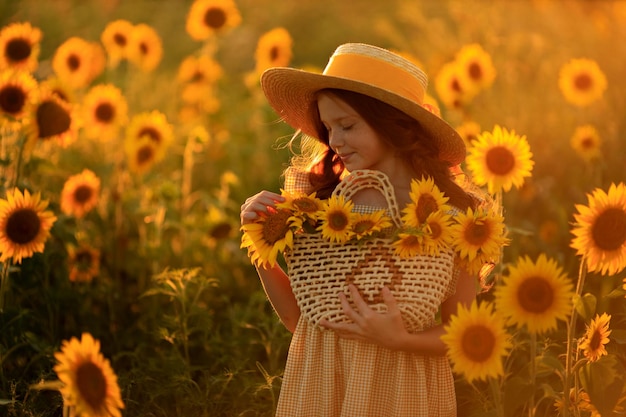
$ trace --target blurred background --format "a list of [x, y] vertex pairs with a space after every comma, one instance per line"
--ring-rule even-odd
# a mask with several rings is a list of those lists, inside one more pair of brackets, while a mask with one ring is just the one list
[[[117, 374], [126, 416], [222, 415], [257, 416], [273, 415], [290, 336], [273, 313], [244, 250], [240, 249], [239, 208], [246, 198], [262, 189], [280, 190], [282, 171], [290, 156], [284, 145], [292, 132], [266, 104], [257, 80], [262, 69], [274, 64], [321, 70], [338, 44], [363, 41], [395, 50], [418, 62], [430, 77], [429, 95], [444, 117], [470, 143], [481, 133], [499, 125], [527, 137], [535, 164], [530, 179], [503, 196], [505, 218], [513, 242], [504, 251], [504, 262], [544, 253], [557, 260], [574, 279], [578, 273], [578, 260], [570, 244], [575, 204], [585, 204], [588, 192], [626, 179], [624, 156], [626, 105], [624, 70], [626, 53], [626, 1], [476, 0], [396, 0], [316, 1], [243, 0], [216, 2], [233, 20], [209, 34], [189, 27], [192, 0], [0, 0], [0, 29], [25, 21], [41, 31], [40, 50], [32, 75], [40, 84], [47, 80], [68, 94], [74, 131], [62, 140], [32, 140], [25, 120], [18, 126], [2, 121], [3, 191], [16, 187], [40, 194], [57, 218], [43, 249], [7, 267], [0, 335], [0, 414], [12, 416], [62, 416], [63, 402], [57, 391], [31, 388], [39, 381], [55, 380], [54, 355], [63, 341], [87, 331], [101, 342], [101, 350]], [[151, 28], [146, 43], [161, 53], [153, 63], [123, 58], [115, 63], [102, 37], [106, 27], [119, 19]], [[460, 58], [463, 47], [478, 44], [493, 80], [470, 96], [446, 87], [446, 67]], [[88, 130], [95, 125], [86, 111], [90, 90], [97, 85], [114, 85], [125, 100], [127, 120], [106, 135]], [[55, 67], [54, 57], [72, 36], [98, 45], [103, 64], [82, 84], [71, 85], [79, 77]], [[595, 63], [607, 83], [589, 103], [576, 103], [576, 93], [559, 84], [563, 69], [572, 59]], [[70, 178], [88, 169], [98, 178], [97, 202], [85, 213], [63, 207], [62, 191]], [[596, 293], [603, 310], [624, 313], [623, 300], [601, 297], [623, 282], [624, 272], [611, 277], [589, 276], [586, 285]], [[128, 137], [143, 121], [164, 139], [142, 163], [142, 149], [128, 144]], [[585, 146], [576, 137], [577, 128], [590, 127]], [[581, 65], [595, 82], [596, 67]], [[484, 415], [478, 405], [466, 415]]]

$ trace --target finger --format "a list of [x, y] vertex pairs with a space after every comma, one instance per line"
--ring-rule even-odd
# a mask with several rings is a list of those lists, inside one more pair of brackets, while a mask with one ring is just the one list
[[400, 309], [399, 308], [396, 300], [391, 291], [387, 286], [383, 287], [382, 292], [383, 300], [387, 308], [388, 313], [393, 314], [400, 313]]
[[352, 300], [356, 306], [356, 310], [361, 314], [368, 313], [371, 309], [363, 299], [357, 288], [354, 284], [349, 284], [349, 289], [351, 296]]

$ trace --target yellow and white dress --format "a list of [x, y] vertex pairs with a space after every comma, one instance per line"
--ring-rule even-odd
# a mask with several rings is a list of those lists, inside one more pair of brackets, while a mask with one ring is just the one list
[[[276, 417], [456, 417], [456, 403], [454, 381], [450, 365], [446, 356], [427, 356], [401, 351], [393, 351], [371, 343], [340, 338], [332, 331], [321, 328], [303, 308], [307, 302], [301, 295], [297, 295], [303, 311], [292, 338], [277, 409]], [[408, 331], [418, 331], [436, 325], [436, 314], [441, 303], [455, 291], [457, 271], [452, 267], [446, 274], [439, 273], [437, 279], [426, 284], [411, 301], [420, 312], [418, 326]], [[301, 177], [287, 177], [285, 188], [292, 192], [307, 192], [307, 182]], [[359, 211], [372, 211], [366, 207], [358, 206]]]

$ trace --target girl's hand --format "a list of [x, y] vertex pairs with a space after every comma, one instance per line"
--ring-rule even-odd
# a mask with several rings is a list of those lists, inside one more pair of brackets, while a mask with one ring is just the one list
[[387, 308], [387, 312], [381, 313], [372, 310], [363, 299], [354, 285], [350, 284], [349, 289], [355, 308], [350, 305], [345, 294], [339, 295], [343, 311], [352, 321], [352, 323], [332, 323], [324, 320], [319, 323], [322, 327], [333, 330], [341, 337], [348, 339], [359, 340], [371, 342], [392, 350], [400, 350], [403, 345], [403, 341], [408, 334], [402, 320], [401, 314], [395, 299], [387, 286], [382, 289], [383, 300]]
[[264, 190], [249, 198], [241, 205], [240, 217], [241, 225], [249, 223], [257, 222], [263, 213], [269, 213], [267, 212], [275, 207], [276, 203], [282, 202], [286, 199], [279, 194]]

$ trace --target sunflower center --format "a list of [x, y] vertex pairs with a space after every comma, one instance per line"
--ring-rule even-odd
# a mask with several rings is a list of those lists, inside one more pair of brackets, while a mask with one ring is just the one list
[[431, 237], [434, 239], [438, 239], [442, 234], [443, 230], [440, 224], [436, 222], [429, 223], [429, 225], [431, 232]]
[[8, 42], [5, 49], [6, 56], [12, 61], [16, 62], [25, 60], [30, 56], [32, 49], [30, 43], [25, 39], [20, 38], [16, 38]]
[[75, 201], [80, 204], [84, 204], [90, 200], [93, 194], [93, 191], [91, 187], [84, 185], [80, 185], [82, 186], [77, 187], [73, 194], [74, 198]]
[[459, 82], [458, 79], [455, 78], [451, 80], [450, 85], [451, 90], [457, 93], [461, 93], [463, 91]]
[[121, 47], [125, 47], [127, 43], [127, 39], [125, 35], [118, 33], [116, 33], [113, 37], [114, 43], [119, 46]]
[[462, 346], [462, 350], [466, 357], [470, 359], [472, 362], [481, 363], [490, 358], [495, 348], [495, 337], [492, 331], [481, 325], [471, 325], [464, 331], [461, 342]]
[[26, 95], [22, 89], [18, 87], [12, 86], [8, 86], [0, 91], [0, 109], [4, 112], [10, 114], [16, 114], [20, 112], [23, 108], [26, 101]]
[[288, 221], [290, 214], [288, 211], [282, 210], [269, 215], [263, 224], [262, 234], [264, 239], [268, 244], [272, 245], [285, 237], [289, 229]]
[[488, 240], [491, 231], [489, 225], [484, 223], [480, 223], [472, 222], [465, 228], [464, 235], [465, 240], [471, 245], [476, 246], [481, 246]]
[[496, 146], [491, 149], [487, 152], [486, 159], [486, 164], [490, 172], [491, 172], [497, 175], [506, 175], [510, 173], [513, 169], [515, 165], [515, 158], [509, 149], [501, 146]]
[[473, 80], [478, 81], [482, 80], [483, 76], [482, 66], [475, 62], [472, 62], [468, 68], [468, 72], [470, 76]]
[[607, 209], [598, 215], [592, 226], [591, 232], [595, 245], [604, 251], [610, 251], [619, 249], [626, 241], [626, 210], [615, 207]]
[[315, 213], [319, 208], [317, 204], [315, 202], [308, 198], [298, 198], [293, 200], [293, 205], [300, 211], [304, 213]]
[[280, 56], [280, 49], [277, 47], [272, 47], [269, 52], [270, 60], [273, 62], [277, 60]]
[[540, 314], [548, 310], [554, 304], [554, 294], [553, 289], [543, 277], [538, 276], [525, 279], [518, 289], [518, 300], [521, 307], [526, 311], [535, 314]]
[[154, 142], [158, 144], [161, 143], [162, 138], [159, 132], [159, 131], [152, 127], [148, 126], [142, 128], [139, 132], [138, 137], [147, 136]]
[[145, 42], [141, 42], [139, 45], [139, 49], [142, 55], [144, 56], [148, 55], [149, 51], [149, 46]]
[[596, 146], [594, 146], [595, 141], [590, 137], [586, 137], [581, 140], [581, 147], [585, 149], [592, 149]]
[[589, 90], [592, 86], [593, 85], [593, 81], [591, 77], [587, 73], [583, 73], [578, 75], [577, 75], [574, 80], [574, 84], [576, 88], [577, 89], [583, 91]]
[[411, 248], [416, 248], [420, 246], [420, 242], [417, 236], [413, 235], [410, 235], [402, 239], [402, 243], [404, 247]]
[[344, 212], [340, 211], [336, 211], [328, 214], [328, 224], [330, 228], [336, 231], [343, 231], [348, 226], [349, 222], [348, 216]]
[[430, 214], [434, 212], [438, 209], [438, 205], [436, 199], [432, 195], [428, 194], [423, 194], [419, 196], [416, 206], [416, 215], [419, 223], [424, 223]]
[[152, 147], [150, 146], [144, 146], [140, 148], [139, 148], [136, 154], [136, 160], [139, 166], [149, 162], [154, 159], [154, 152]]
[[93, 410], [99, 410], [103, 407], [106, 397], [106, 389], [107, 387], [106, 380], [101, 368], [91, 362], [86, 362], [81, 364], [76, 371], [76, 384], [80, 393], [82, 398], [86, 401]]
[[36, 212], [30, 209], [20, 209], [12, 213], [7, 220], [6, 229], [6, 235], [11, 241], [17, 244], [26, 244], [34, 240], [41, 228], [41, 222], [39, 217]]
[[206, 11], [204, 18], [204, 23], [209, 27], [215, 29], [219, 29], [225, 25], [226, 21], [226, 15], [222, 9], [218, 8], [211, 8]]
[[360, 234], [365, 233], [372, 229], [375, 225], [375, 224], [372, 220], [366, 219], [367, 220], [362, 220], [357, 222], [353, 225], [353, 229], [355, 233]]
[[602, 347], [602, 336], [599, 330], [593, 332], [593, 334], [589, 341], [589, 346], [592, 351], [595, 351]]
[[39, 138], [45, 138], [60, 134], [68, 130], [71, 124], [71, 118], [67, 111], [57, 103], [53, 101], [45, 101], [39, 105], [36, 114], [36, 118], [39, 131]]
[[68, 67], [71, 71], [75, 71], [79, 69], [81, 65], [81, 61], [79, 56], [72, 54], [67, 57], [67, 58], [66, 62]]
[[107, 123], [111, 122], [114, 118], [115, 114], [115, 110], [113, 106], [109, 103], [102, 103], [97, 106], [95, 110], [95, 115], [98, 120], [102, 122]]
[[92, 261], [93, 260], [92, 253], [88, 250], [81, 250], [76, 253], [75, 258], [75, 262], [79, 270], [86, 271], [91, 267]]

